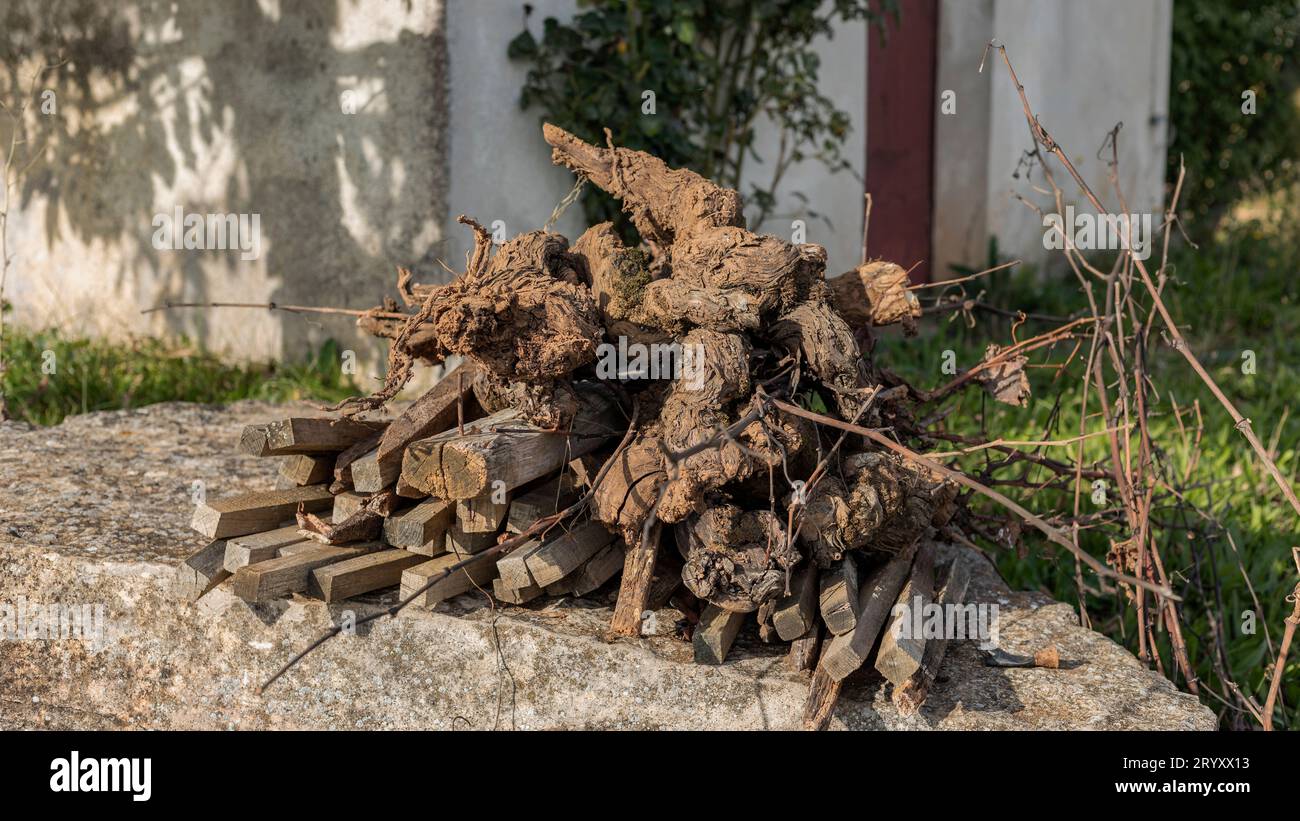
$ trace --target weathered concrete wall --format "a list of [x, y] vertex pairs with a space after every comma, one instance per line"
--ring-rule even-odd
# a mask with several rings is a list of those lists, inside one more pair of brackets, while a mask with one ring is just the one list
[[[21, 180], [9, 232], [14, 265], [6, 290], [19, 322], [96, 334], [183, 333], [220, 352], [251, 358], [301, 357], [331, 336], [359, 354], [362, 383], [380, 370], [385, 345], [356, 332], [350, 319], [232, 310], [184, 310], [141, 316], [140, 310], [163, 301], [225, 301], [369, 307], [392, 293], [395, 265], [409, 265], [427, 281], [445, 281], [439, 258], [458, 270], [469, 244], [469, 232], [453, 222], [459, 213], [504, 223], [508, 235], [541, 226], [573, 183], [572, 175], [551, 165], [539, 132], [539, 111], [521, 111], [516, 103], [526, 69], [505, 59], [506, 44], [522, 26], [522, 5], [512, 0], [444, 4], [441, 0], [240, 0], [160, 4], [139, 0], [104, 6], [81, 0], [91, 12], [90, 36], [69, 36], [71, 60], [36, 86], [57, 91], [55, 113], [33, 115], [33, 143], [48, 139], [48, 155]], [[957, 91], [957, 114], [936, 116], [935, 270], [984, 261], [990, 236], [997, 236], [1004, 254], [1043, 257], [1041, 220], [1011, 196], [1033, 192], [1012, 174], [1029, 143], [1018, 101], [1000, 65], [976, 74], [979, 54], [990, 36], [1006, 41], [1043, 121], [1100, 191], [1106, 168], [1094, 155], [1105, 132], [1121, 119], [1121, 170], [1132, 209], [1158, 212], [1162, 200], [1171, 0], [1100, 0], [1085, 7], [1060, 0], [945, 0], [940, 18], [938, 91]], [[822, 91], [851, 118], [852, 130], [844, 151], [855, 171], [831, 174], [815, 159], [795, 165], [784, 175], [778, 207], [760, 230], [789, 238], [793, 219], [805, 220], [808, 240], [827, 246], [831, 273], [857, 262], [861, 234], [867, 31], [854, 23], [818, 45]], [[179, 207], [186, 214], [258, 215], [261, 241], [255, 259], [240, 251], [155, 248], [156, 218]], [[537, 0], [531, 22], [573, 16], [576, 0]], [[32, 12], [35, 29], [53, 31], [52, 10], [39, 0], [13, 0]], [[761, 156], [772, 158], [778, 134], [764, 122], [756, 139]], [[557, 227], [573, 238], [582, 230], [580, 209], [572, 208]], [[770, 170], [751, 162], [745, 180], [766, 183]], [[0, 81], [0, 94], [35, 68], [28, 66]]]
[[[976, 71], [985, 45], [993, 37], [1004, 43], [1036, 114], [1107, 207], [1118, 212], [1119, 204], [1107, 179], [1109, 151], [1097, 156], [1108, 131], [1122, 121], [1119, 143], [1120, 181], [1131, 212], [1149, 212], [1158, 227], [1164, 196], [1172, 0], [1096, 0], [1088, 3], [1048, 0], [942, 0], [937, 91], [956, 91], [956, 114], [936, 114], [934, 271], [946, 272], [950, 263], [982, 264], [987, 258], [989, 237], [996, 237], [1002, 254], [1037, 263], [1047, 259], [1042, 218], [1015, 198], [1017, 194], [1053, 212], [1051, 200], [1033, 189], [1043, 185], [1038, 170], [1028, 179], [1021, 164], [1024, 151], [1032, 148], [1021, 102], [1001, 60], [993, 53], [982, 74]], [[1082, 209], [1085, 199], [1058, 165], [1052, 169], [1069, 202]]]
[[[349, 319], [251, 311], [178, 311], [141, 316], [140, 309], [164, 301], [225, 301], [369, 307], [391, 292], [395, 264], [415, 264], [432, 272], [446, 208], [445, 56], [442, 0], [321, 0], [181, 0], [164, 4], [134, 0], [94, 8], [95, 35], [67, 35], [72, 62], [49, 73], [39, 87], [56, 90], [57, 112], [34, 117], [34, 137], [49, 140], [48, 156], [25, 176], [10, 232], [14, 264], [8, 288], [18, 321], [98, 334], [185, 333], [216, 350], [245, 357], [301, 356], [331, 336], [356, 352], [371, 371], [385, 348], [357, 332]], [[259, 216], [260, 244], [256, 258], [239, 250], [175, 250], [155, 247], [156, 217], [178, 209], [190, 213]], [[38, 1], [26, 3], [39, 30], [49, 33], [69, 16]]]

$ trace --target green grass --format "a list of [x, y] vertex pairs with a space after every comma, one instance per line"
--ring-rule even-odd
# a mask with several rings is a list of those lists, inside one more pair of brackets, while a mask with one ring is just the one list
[[140, 338], [126, 343], [70, 338], [54, 330], [37, 332], [7, 327], [3, 344], [7, 367], [2, 388], [10, 417], [39, 425], [56, 425], [68, 415], [104, 410], [125, 409], [171, 400], [221, 404], [242, 399], [281, 401], [300, 399], [336, 401], [357, 392], [356, 386], [342, 372], [337, 344], [330, 341], [310, 361], [286, 364], [231, 364], [184, 343]]
[[[1189, 654], [1199, 679], [1220, 693], [1230, 678], [1262, 705], [1271, 661], [1265, 638], [1266, 626], [1276, 647], [1291, 606], [1285, 599], [1298, 581], [1290, 546], [1300, 544], [1297, 518], [1222, 408], [1180, 355], [1157, 339], [1149, 369], [1157, 392], [1150, 415], [1158, 458], [1181, 477], [1196, 448], [1184, 440], [1174, 421], [1172, 401], [1185, 409], [1198, 401], [1204, 421], [1204, 436], [1190, 482], [1189, 502], [1210, 513], [1227, 531], [1171, 504], [1152, 512], [1161, 525], [1156, 535], [1165, 566], [1185, 601], [1180, 605]], [[1300, 433], [1300, 286], [1295, 277], [1300, 256], [1297, 244], [1251, 226], [1222, 236], [1200, 252], [1184, 247], [1170, 254], [1177, 280], [1166, 293], [1166, 302], [1203, 364], [1268, 446], [1275, 439], [1278, 468], [1294, 482]], [[1071, 437], [1078, 434], [1082, 363], [1078, 361], [1056, 379], [1045, 369], [1030, 370], [1034, 394], [1028, 408], [1018, 408], [986, 401], [981, 392], [967, 391], [945, 423], [948, 432], [1030, 440]], [[926, 325], [918, 339], [886, 338], [877, 347], [877, 359], [921, 387], [934, 387], [951, 378], [939, 372], [944, 350], [955, 351], [959, 369], [980, 359], [988, 341], [1011, 343], [1009, 323], [982, 315], [974, 329], [945, 317]], [[1026, 526], [1027, 556], [981, 541], [1013, 587], [1042, 590], [1065, 602], [1077, 603], [1073, 561]], [[1087, 302], [1072, 274], [1041, 280], [1031, 271], [1001, 272], [979, 285], [998, 306], [1056, 315], [1086, 312]], [[1089, 595], [1086, 605], [1095, 627], [1134, 651], [1138, 648], [1133, 607], [1116, 595]], [[1041, 515], [1073, 511], [1073, 492], [1033, 491], [1012, 487], [1001, 489]], [[1300, 656], [1292, 651], [1284, 681], [1285, 725], [1300, 727]], [[1223, 715], [1224, 727], [1258, 726], [1248, 715], [1226, 711], [1215, 697], [1203, 694], [1203, 702]], [[1109, 449], [1104, 437], [1087, 440], [1084, 457], [1110, 468]], [[1100, 533], [1084, 532], [1083, 544], [1095, 557], [1104, 557], [1110, 545]], [[1156, 634], [1167, 674], [1177, 680], [1167, 635]], [[1216, 659], [1211, 630], [1219, 622], [1226, 637], [1227, 659]], [[1031, 355], [1030, 363], [1063, 362], [1070, 347]], [[1051, 327], [1030, 321], [1017, 331], [1022, 340]], [[1242, 351], [1254, 351], [1257, 373], [1242, 373]], [[980, 500], [975, 506], [979, 513], [1001, 516], [1004, 512]], [[967, 471], [980, 470], [984, 456], [964, 458]], [[1037, 467], [1025, 478], [1041, 483], [1051, 475]], [[1243, 632], [1247, 612], [1254, 613], [1255, 633]], [[1096, 511], [1085, 487], [1082, 513]], [[1098, 410], [1094, 394], [1087, 405], [1090, 416]], [[1092, 417], [1088, 430], [1099, 430], [1099, 419]], [[1073, 457], [1073, 447], [1051, 450]], [[1260, 601], [1257, 611], [1246, 578]]]

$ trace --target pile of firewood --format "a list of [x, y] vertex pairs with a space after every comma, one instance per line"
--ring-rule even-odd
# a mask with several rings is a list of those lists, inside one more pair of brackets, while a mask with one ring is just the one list
[[[907, 331], [921, 311], [900, 266], [875, 260], [828, 281], [823, 248], [749, 232], [737, 193], [636, 150], [592, 146], [553, 126], [544, 127], [555, 161], [622, 201], [642, 244], [628, 248], [610, 223], [594, 226], [574, 242], [547, 230], [525, 233], [496, 247], [477, 222], [461, 217], [477, 236], [464, 273], [448, 285], [418, 285], [402, 270], [397, 283], [405, 311], [394, 301], [365, 313], [359, 325], [391, 341], [387, 379], [381, 391], [339, 404], [335, 417], [287, 419], [247, 428], [240, 444], [245, 453], [283, 458], [280, 489], [200, 504], [192, 526], [212, 542], [181, 565], [183, 592], [195, 598], [231, 575], [233, 593], [253, 603], [301, 592], [330, 602], [399, 584], [402, 599], [425, 607], [474, 589], [516, 606], [544, 596], [589, 594], [620, 578], [610, 633], [637, 637], [644, 615], [670, 603], [681, 612], [699, 663], [722, 663], [744, 623], [753, 621], [763, 642], [787, 642], [794, 668], [815, 671], [805, 722], [824, 727], [844, 678], [860, 668], [873, 666], [892, 683], [895, 702], [906, 711], [918, 710], [942, 657], [944, 643], [890, 628], [916, 602], [961, 601], [967, 583], [959, 572], [937, 570], [933, 536], [958, 509], [957, 486], [901, 448], [882, 447], [880, 431], [916, 430], [910, 411], [917, 392], [871, 360], [873, 326], [901, 323]], [[409, 381], [417, 364], [455, 363], [462, 363], [392, 419], [375, 419]], [[988, 391], [1017, 394], [1024, 373], [1004, 368], [983, 373]], [[660, 372], [630, 360], [647, 351], [665, 358]]]

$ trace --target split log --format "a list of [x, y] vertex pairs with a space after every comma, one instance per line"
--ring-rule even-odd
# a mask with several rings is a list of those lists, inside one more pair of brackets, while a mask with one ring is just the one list
[[265, 531], [277, 527], [281, 522], [294, 516], [300, 505], [309, 512], [327, 509], [333, 502], [333, 497], [323, 484], [305, 487], [252, 492], [201, 504], [196, 507], [191, 523], [192, 528], [210, 539], [222, 539]]
[[241, 437], [240, 450], [255, 456], [337, 453], [387, 427], [387, 421], [363, 421], [341, 418], [311, 417], [279, 420], [263, 425], [247, 427]]
[[[895, 687], [891, 697], [901, 715], [915, 715], [924, 703], [940, 669], [948, 647], [948, 639], [934, 637], [926, 642], [925, 652], [919, 669], [903, 684]], [[937, 604], [946, 611], [950, 605], [959, 606], [964, 603], [970, 579], [969, 571], [959, 559], [954, 557], [947, 574], [947, 580], [935, 598]]]
[[384, 547], [380, 542], [369, 543], [344, 547], [316, 545], [290, 555], [279, 557], [240, 568], [233, 576], [232, 587], [234, 593], [242, 599], [251, 603], [267, 602], [297, 592], [305, 592], [308, 588], [311, 571], [323, 566], [378, 550]]
[[384, 538], [390, 545], [407, 549], [415, 553], [431, 556], [445, 552], [445, 533], [455, 522], [456, 506], [453, 502], [430, 499], [410, 509], [389, 517], [385, 521], [383, 527]]
[[823, 620], [831, 633], [838, 636], [852, 631], [856, 625], [859, 617], [861, 604], [860, 595], [861, 584], [856, 562], [851, 555], [846, 555], [840, 563], [821, 574], [819, 606]]
[[875, 668], [896, 687], [907, 681], [918, 669], [924, 656], [926, 641], [923, 631], [917, 629], [934, 592], [934, 563], [935, 545], [931, 540], [924, 540], [918, 548], [909, 577], [900, 592], [876, 654]]
[[352, 467], [356, 460], [373, 451], [378, 445], [382, 437], [382, 433], [375, 433], [370, 436], [357, 442], [338, 454], [335, 460], [334, 469], [334, 480], [331, 485], [331, 493], [340, 493], [353, 488]]
[[838, 681], [860, 668], [869, 656], [901, 588], [909, 575], [915, 550], [914, 546], [895, 556], [876, 570], [862, 587], [860, 611], [854, 630], [835, 637], [829, 641], [819, 667], [824, 665], [828, 674]]
[[736, 638], [745, 618], [745, 614], [724, 609], [710, 603], [704, 610], [696, 627], [692, 638], [695, 662], [701, 664], [722, 664]]
[[368, 495], [353, 491], [345, 491], [334, 496], [333, 501], [331, 518], [333, 522], [339, 523], [343, 522], [363, 509], [368, 498]]
[[187, 557], [178, 567], [175, 578], [175, 588], [178, 599], [193, 602], [211, 590], [231, 575], [224, 567], [224, 560], [227, 541], [223, 540], [214, 540]]
[[546, 541], [540, 548], [530, 553], [525, 560], [528, 571], [537, 585], [545, 587], [558, 581], [573, 572], [583, 563], [613, 541], [615, 536], [598, 523], [589, 521], [578, 525], [568, 532]]
[[311, 574], [309, 593], [318, 596], [328, 603], [344, 600], [354, 596], [399, 584], [404, 570], [427, 560], [424, 556], [399, 549], [392, 549], [359, 556], [314, 569]]
[[282, 547], [289, 545], [307, 541], [298, 531], [298, 526], [294, 524], [265, 532], [232, 538], [227, 541], [223, 564], [226, 570], [233, 574], [241, 567], [274, 558]]
[[559, 470], [571, 458], [597, 449], [615, 432], [611, 425], [613, 404], [595, 392], [584, 394], [584, 402], [568, 432], [549, 430], [528, 424], [519, 411], [513, 409], [494, 414], [474, 424], [474, 432], [462, 436], [455, 430], [413, 443], [406, 450], [401, 475], [407, 484], [438, 498], [458, 500], [472, 498], [498, 488], [510, 490]]
[[354, 489], [366, 492], [378, 491], [392, 484], [400, 474], [405, 450], [412, 443], [457, 426], [458, 417], [468, 422], [479, 418], [481, 411], [473, 391], [480, 369], [472, 362], [466, 362], [445, 375], [442, 379], [408, 407], [384, 432], [376, 448], [351, 464]]

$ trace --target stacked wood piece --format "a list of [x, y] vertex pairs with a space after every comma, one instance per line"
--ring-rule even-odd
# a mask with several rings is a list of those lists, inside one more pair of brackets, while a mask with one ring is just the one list
[[[233, 573], [233, 592], [254, 603], [295, 593], [336, 601], [389, 586], [423, 607], [472, 591], [521, 605], [548, 595], [587, 595], [619, 579], [611, 633], [637, 638], [652, 612], [671, 602], [681, 614], [698, 663], [721, 664], [749, 631], [766, 643], [787, 642], [790, 665], [813, 673], [805, 723], [824, 727], [844, 679], [859, 669], [877, 669], [891, 684], [901, 708], [918, 709], [942, 659], [942, 645], [908, 633], [908, 607], [962, 598], [966, 583], [953, 571], [937, 594], [933, 535], [955, 512], [956, 485], [850, 431], [867, 427], [919, 439], [907, 387], [870, 359], [872, 327], [913, 321], [919, 312], [903, 269], [879, 259], [827, 280], [825, 249], [748, 231], [739, 194], [642, 152], [592, 145], [547, 124], [553, 160], [621, 201], [641, 242], [629, 245], [611, 223], [593, 226], [574, 242], [549, 230], [527, 232], [499, 245], [476, 221], [460, 218], [476, 235], [465, 272], [445, 285], [420, 285], [401, 270], [397, 289], [408, 312], [395, 320], [393, 303], [363, 313], [358, 325], [392, 341], [383, 389], [340, 404], [336, 418], [279, 420], [245, 430], [240, 447], [249, 455], [282, 457], [280, 488], [203, 504], [193, 524], [210, 542], [184, 563], [179, 574], [184, 594], [198, 597]], [[464, 362], [394, 418], [375, 420], [421, 363], [439, 364], [454, 356]]]
[[429, 606], [464, 592], [495, 590], [496, 598], [515, 604], [546, 594], [588, 595], [616, 576], [623, 563], [623, 541], [596, 522], [558, 526], [502, 560], [508, 576], [499, 579], [496, 561], [485, 561], [462, 569], [427, 587], [428, 580], [574, 502], [578, 481], [570, 463], [605, 444], [614, 404], [598, 391], [590, 392], [581, 418], [565, 432], [534, 427], [514, 412], [486, 415], [474, 394], [478, 370], [467, 362], [391, 420], [361, 422], [344, 418], [290, 418], [246, 428], [239, 449], [249, 455], [281, 458], [278, 489], [236, 495], [200, 504], [193, 513], [192, 527], [211, 541], [180, 565], [177, 584], [183, 597], [196, 599], [229, 577], [234, 594], [253, 604], [297, 594], [333, 602], [395, 586], [404, 598], [419, 593], [415, 604]]

